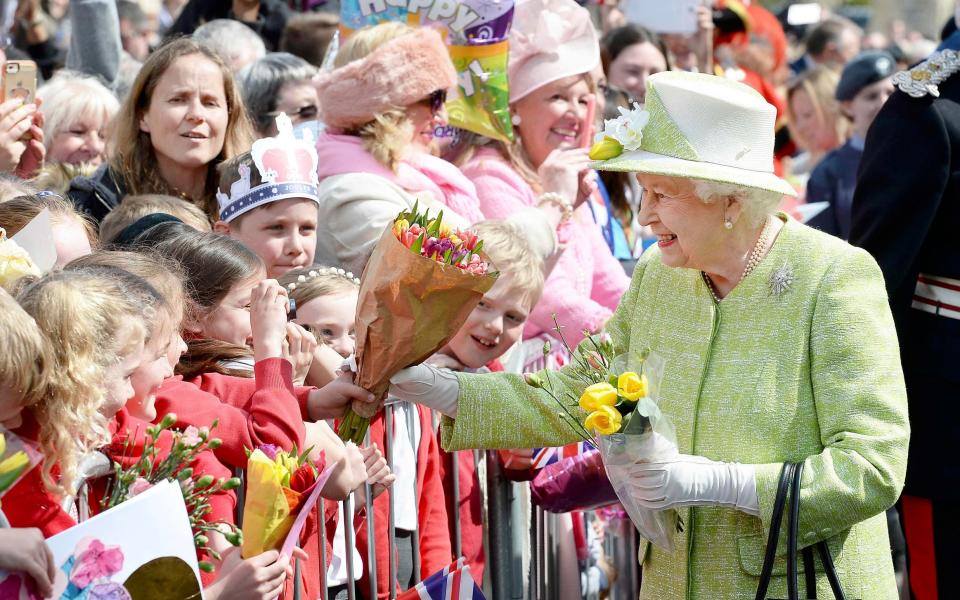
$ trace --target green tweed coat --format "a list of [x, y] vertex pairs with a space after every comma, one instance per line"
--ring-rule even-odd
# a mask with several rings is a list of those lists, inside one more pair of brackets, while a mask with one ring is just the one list
[[[761, 265], [717, 304], [698, 271], [664, 267], [655, 248], [645, 254], [635, 270], [631, 286], [607, 327], [619, 352], [650, 348], [664, 357], [666, 365], [661, 388], [661, 408], [676, 424], [680, 452], [755, 465], [761, 518], [728, 508], [693, 508], [680, 511], [686, 525], [672, 554], [643, 543], [639, 554], [643, 570], [642, 600], [717, 600], [754, 598], [782, 462], [804, 460], [799, 538], [802, 547], [827, 539], [848, 599], [895, 600], [897, 596], [884, 511], [897, 500], [904, 482], [909, 434], [906, 397], [896, 336], [880, 269], [866, 252], [780, 215], [787, 222]], [[552, 400], [514, 374], [462, 375], [457, 419], [443, 421], [443, 442], [446, 449], [557, 446], [577, 439]], [[769, 597], [786, 599], [784, 531]], [[791, 271], [793, 283], [779, 295], [771, 292], [771, 275]], [[817, 557], [819, 598], [833, 598]]]

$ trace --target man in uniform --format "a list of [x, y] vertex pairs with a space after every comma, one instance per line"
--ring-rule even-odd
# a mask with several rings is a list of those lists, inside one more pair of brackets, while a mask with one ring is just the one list
[[901, 509], [910, 563], [910, 583], [915, 600], [960, 599], [960, 576], [955, 572], [960, 561], [960, 419], [960, 74], [960, 54], [947, 48], [910, 70], [893, 76], [898, 89], [877, 116], [867, 136], [852, 207], [851, 243], [867, 249], [875, 258], [883, 271], [898, 332], [908, 393], [912, 432], [907, 475]]

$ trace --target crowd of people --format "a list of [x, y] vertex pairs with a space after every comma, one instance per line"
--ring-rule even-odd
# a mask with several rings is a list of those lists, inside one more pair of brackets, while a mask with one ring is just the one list
[[[313, 450], [340, 464], [308, 518], [293, 557], [272, 550], [246, 559], [218, 532], [200, 557], [217, 565], [201, 575], [207, 598], [272, 600], [276, 596], [345, 599], [351, 581], [364, 596], [374, 575], [379, 598], [412, 586], [462, 555], [480, 583], [489, 560], [486, 468], [469, 448], [495, 448], [511, 480], [535, 480], [534, 450], [577, 442], [567, 422], [521, 374], [570, 367], [569, 345], [605, 333], [622, 352], [652, 347], [667, 361], [659, 402], [677, 423], [679, 457], [635, 466], [627, 489], [643, 507], [680, 510], [685, 524], [673, 553], [641, 542], [642, 598], [752, 598], [757, 590], [783, 462], [804, 461], [799, 539], [805, 547], [825, 540], [850, 598], [952, 598], [947, 535], [955, 530], [956, 499], [935, 483], [951, 476], [939, 447], [955, 428], [918, 404], [955, 393], [949, 363], [958, 337], [960, 265], [948, 248], [952, 212], [936, 217], [955, 186], [950, 148], [960, 124], [949, 76], [960, 62], [950, 53], [960, 42], [954, 18], [935, 42], [899, 27], [884, 33], [825, 9], [816, 21], [797, 25], [751, 1], [717, 0], [700, 5], [692, 33], [656, 32], [629, 20], [628, 3], [516, 0], [509, 36], [509, 141], [463, 130], [449, 137], [447, 103], [460, 93], [444, 30], [394, 20], [348, 32], [339, 26], [339, 4], [269, 0], [19, 0], [7, 13], [6, 61], [34, 61], [40, 82], [34, 97], [0, 101], [0, 429], [38, 447], [43, 460], [0, 497], [0, 570], [26, 572], [40, 598], [51, 594], [56, 570], [44, 541], [100, 509], [107, 479], [83, 467], [92, 452], [129, 465], [151, 424], [175, 413], [174, 429], [213, 427], [222, 444], [198, 455], [190, 468], [220, 478], [245, 469], [248, 450], [264, 445]], [[355, 384], [350, 368], [361, 274], [384, 230], [415, 205], [479, 235], [500, 277], [441, 351], [393, 378], [389, 426], [379, 398]], [[582, 575], [574, 552], [563, 552], [561, 597], [611, 593], [618, 569], [602, 556], [599, 576]], [[43, 273], [11, 248], [13, 237], [46, 214], [54, 262]], [[642, 115], [643, 140], [598, 164], [590, 149], [622, 119]], [[355, 402], [375, 411], [366, 445], [345, 444], [336, 434], [338, 419]], [[237, 523], [238, 494], [224, 489], [211, 497], [208, 520]], [[571, 548], [584, 524], [564, 513], [556, 544]], [[913, 80], [932, 87], [897, 92], [895, 74], [916, 64]], [[771, 591], [788, 589], [782, 556], [774, 568]], [[937, 350], [936, 361], [898, 353], [902, 346]], [[818, 590], [829, 595], [832, 582], [804, 563]], [[370, 491], [376, 530], [362, 517]], [[355, 515], [338, 502], [356, 492]], [[895, 142], [905, 131], [922, 151]]]

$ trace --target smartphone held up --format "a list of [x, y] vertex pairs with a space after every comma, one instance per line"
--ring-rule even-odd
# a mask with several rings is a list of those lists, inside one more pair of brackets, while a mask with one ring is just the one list
[[37, 67], [35, 62], [28, 60], [11, 60], [4, 63], [2, 76], [3, 86], [3, 101], [17, 98], [23, 100], [24, 104], [32, 103], [36, 101], [37, 79]]

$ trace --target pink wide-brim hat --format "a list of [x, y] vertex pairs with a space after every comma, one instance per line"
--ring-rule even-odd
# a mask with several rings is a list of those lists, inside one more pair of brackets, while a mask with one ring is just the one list
[[320, 106], [320, 117], [327, 127], [338, 129], [351, 129], [372, 121], [375, 116], [392, 109], [403, 108], [427, 97], [436, 90], [448, 90], [456, 85], [456, 73], [443, 39], [437, 31], [427, 28], [418, 28], [412, 32], [384, 43], [368, 55], [320, 76], [317, 82]]
[[589, 12], [572, 0], [520, 0], [516, 5], [512, 28], [509, 38], [509, 53], [508, 74], [510, 90], [510, 102], [514, 103], [540, 87], [564, 78], [591, 72], [600, 62], [599, 38], [590, 18]]

